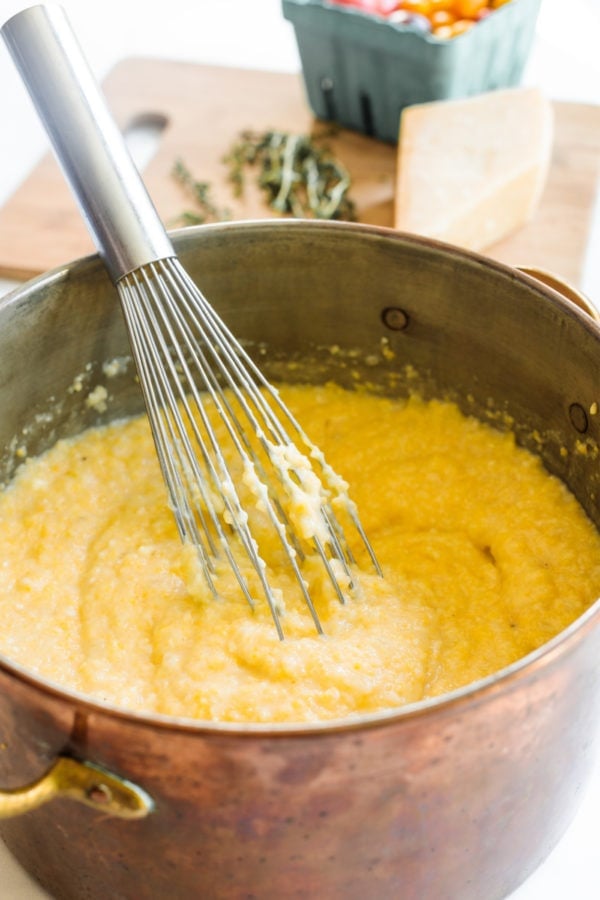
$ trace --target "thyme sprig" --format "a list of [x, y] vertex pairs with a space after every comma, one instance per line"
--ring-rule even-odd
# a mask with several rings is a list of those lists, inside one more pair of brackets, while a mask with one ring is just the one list
[[355, 220], [355, 205], [348, 195], [351, 184], [350, 175], [344, 166], [336, 159], [324, 140], [330, 132], [320, 134], [300, 135], [274, 130], [258, 133], [247, 130], [241, 133], [224, 160], [229, 168], [229, 177], [235, 196], [242, 196], [244, 188], [246, 169], [250, 167], [258, 167], [257, 181], [261, 189], [266, 193], [268, 205], [278, 213], [310, 218]]
[[[242, 132], [223, 159], [234, 196], [240, 198], [243, 194], [248, 170], [253, 168], [258, 186], [266, 194], [266, 201], [270, 208], [282, 215], [290, 214], [299, 218], [337, 219], [356, 220], [355, 203], [348, 197], [352, 179], [343, 164], [337, 160], [326, 142], [326, 138], [334, 132], [330, 129], [305, 135], [272, 130], [259, 133], [248, 130]], [[210, 182], [196, 180], [180, 157], [173, 166], [172, 175], [194, 202], [195, 208], [183, 211], [176, 220], [179, 224], [190, 225], [231, 219], [231, 210], [218, 207], [213, 199]]]
[[231, 218], [231, 212], [226, 208], [220, 208], [213, 202], [210, 182], [196, 180], [180, 157], [173, 164], [172, 176], [187, 192], [194, 201], [196, 209], [183, 211], [176, 220], [181, 224], [188, 225], [203, 224], [210, 221], [221, 221]]

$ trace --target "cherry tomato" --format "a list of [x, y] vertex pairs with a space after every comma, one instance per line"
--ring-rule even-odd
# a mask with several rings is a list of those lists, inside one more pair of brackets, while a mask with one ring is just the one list
[[429, 17], [432, 27], [434, 30], [444, 25], [445, 26], [451, 25], [456, 21], [456, 17], [454, 13], [448, 10], [439, 9], [432, 12]]
[[401, 3], [398, 4], [401, 9], [414, 13], [428, 17], [432, 10], [431, 0], [401, 0]]
[[456, 0], [454, 7], [458, 20], [467, 19], [474, 19], [478, 12], [482, 9], [488, 6], [487, 0]]
[[395, 24], [416, 26], [424, 31], [431, 31], [440, 39], [449, 39], [465, 32], [478, 22], [488, 17], [496, 9], [512, 1], [510, 0], [329, 0], [330, 3], [357, 8], [374, 15], [382, 16]]
[[475, 25], [474, 20], [470, 19], [459, 19], [452, 25], [450, 27], [452, 31], [452, 36], [457, 36], [467, 31]]

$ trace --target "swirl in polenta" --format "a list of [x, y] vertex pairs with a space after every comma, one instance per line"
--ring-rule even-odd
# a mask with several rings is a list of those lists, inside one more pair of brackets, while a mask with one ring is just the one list
[[329, 386], [281, 388], [281, 395], [333, 467], [346, 481], [385, 574], [378, 578], [366, 558], [358, 557], [360, 588], [343, 606], [331, 592], [321, 564], [308, 560], [303, 571], [325, 632], [319, 637], [292, 577], [283, 569], [273, 530], [266, 523], [259, 542], [272, 580], [283, 597], [285, 641], [279, 641], [266, 602], [251, 610], [230, 574], [221, 573], [218, 600], [206, 588], [193, 549], [180, 542], [166, 496], [145, 417], [115, 423], [58, 443], [42, 457], [28, 460], [0, 497], [0, 653], [48, 680], [125, 709], [225, 722], [317, 722], [393, 708], [450, 691], [494, 672], [532, 651], [565, 628], [600, 596], [600, 536], [567, 488], [545, 470], [538, 458], [515, 445], [514, 439], [462, 414], [451, 402], [389, 399]]

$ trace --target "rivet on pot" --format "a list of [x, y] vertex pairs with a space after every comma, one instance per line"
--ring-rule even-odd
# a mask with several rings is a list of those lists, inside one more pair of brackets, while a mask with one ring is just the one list
[[399, 331], [405, 330], [408, 326], [410, 320], [408, 314], [402, 309], [395, 307], [386, 307], [382, 313], [382, 321], [390, 330]]
[[104, 784], [94, 784], [88, 789], [86, 793], [89, 800], [100, 805], [108, 805], [112, 800], [112, 793], [109, 787]]
[[588, 417], [586, 412], [582, 406], [577, 403], [572, 403], [569, 408], [569, 416], [571, 423], [577, 432], [581, 434], [585, 433], [588, 428]]

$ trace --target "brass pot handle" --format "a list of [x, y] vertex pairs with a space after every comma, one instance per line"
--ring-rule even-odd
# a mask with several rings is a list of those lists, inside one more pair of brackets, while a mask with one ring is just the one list
[[152, 799], [142, 789], [96, 765], [61, 755], [42, 777], [22, 788], [0, 791], [0, 818], [7, 818], [20, 815], [36, 808], [57, 797], [67, 797], [109, 815], [127, 819], [142, 818], [152, 811], [154, 806]]
[[524, 266], [516, 266], [517, 270], [530, 276], [561, 294], [580, 308], [597, 321], [600, 320], [600, 314], [591, 301], [585, 294], [552, 273], [545, 270], [534, 267]]

